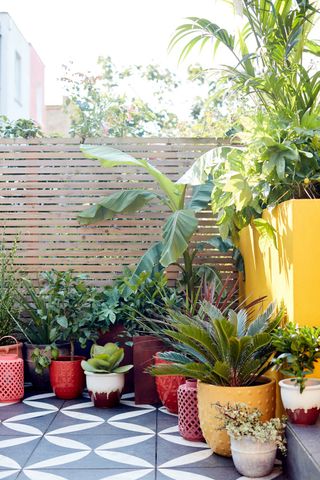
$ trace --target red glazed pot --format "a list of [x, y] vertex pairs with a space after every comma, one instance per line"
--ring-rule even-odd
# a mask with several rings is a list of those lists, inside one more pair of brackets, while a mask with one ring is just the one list
[[74, 356], [72, 360], [70, 356], [61, 356], [56, 360], [52, 360], [50, 367], [50, 380], [53, 391], [58, 398], [67, 400], [76, 398], [82, 395], [85, 384], [85, 377], [84, 372], [81, 366], [81, 362], [85, 357]]
[[[162, 403], [167, 409], [171, 413], [178, 414], [178, 389], [181, 385], [185, 383], [185, 377], [181, 376], [171, 375], [162, 375], [160, 376], [156, 376], [156, 385], [158, 394], [160, 399]], [[157, 354], [154, 359], [155, 365], [162, 364], [170, 364], [171, 362], [160, 359]]]

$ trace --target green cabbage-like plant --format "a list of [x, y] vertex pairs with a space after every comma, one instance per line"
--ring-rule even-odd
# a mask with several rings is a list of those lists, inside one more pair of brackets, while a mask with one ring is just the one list
[[163, 320], [163, 334], [173, 340], [175, 351], [159, 353], [159, 357], [172, 363], [169, 364], [161, 364], [151, 367], [150, 373], [154, 375], [180, 375], [201, 380], [205, 383], [224, 386], [245, 386], [254, 384], [270, 367], [275, 351], [272, 341], [271, 333], [279, 326], [282, 318], [282, 312], [275, 314], [272, 304], [262, 313], [253, 320], [247, 309], [222, 311], [208, 302], [202, 302], [197, 316], [193, 317], [174, 311], [169, 312], [168, 318]]
[[129, 371], [134, 365], [129, 365], [119, 366], [122, 361], [124, 357], [124, 349], [119, 347], [114, 343], [108, 343], [103, 346], [100, 346], [95, 344], [92, 346], [90, 354], [91, 358], [87, 361], [83, 360], [81, 363], [83, 370], [93, 373], [99, 373], [103, 374], [108, 373], [125, 373]]

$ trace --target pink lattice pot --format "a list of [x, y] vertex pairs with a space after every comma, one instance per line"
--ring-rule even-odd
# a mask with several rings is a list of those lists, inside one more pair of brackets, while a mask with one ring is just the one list
[[[171, 375], [162, 375], [160, 376], [156, 376], [156, 385], [158, 394], [160, 399], [162, 403], [167, 409], [171, 413], [178, 414], [178, 389], [181, 385], [185, 383], [185, 377], [181, 376]], [[170, 362], [159, 358], [156, 353], [155, 360], [155, 364], [170, 364]]]
[[197, 389], [197, 380], [187, 380], [185, 384], [181, 385], [178, 390], [178, 406], [179, 418], [178, 422], [180, 435], [185, 439], [191, 441], [203, 441], [203, 435], [200, 426], [198, 412]]
[[0, 402], [7, 402], [20, 401], [24, 395], [24, 364], [22, 358], [19, 357], [19, 344], [15, 338], [10, 336], [5, 336], [0, 339], [9, 338], [15, 340], [16, 353], [1, 353], [0, 358]]

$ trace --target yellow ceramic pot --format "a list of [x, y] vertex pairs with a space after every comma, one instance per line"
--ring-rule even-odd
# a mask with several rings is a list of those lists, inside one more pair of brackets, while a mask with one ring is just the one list
[[275, 416], [276, 385], [274, 380], [263, 376], [259, 385], [239, 387], [229, 387], [212, 385], [198, 382], [198, 404], [200, 424], [205, 439], [208, 444], [214, 453], [225, 456], [231, 456], [229, 436], [225, 430], [221, 430], [222, 421], [214, 404], [218, 402], [222, 404], [233, 403], [246, 403], [249, 407], [258, 408], [262, 413], [262, 420], [265, 421]]

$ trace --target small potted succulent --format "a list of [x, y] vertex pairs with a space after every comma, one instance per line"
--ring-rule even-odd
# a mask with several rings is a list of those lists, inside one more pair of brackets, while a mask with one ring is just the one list
[[239, 473], [250, 478], [259, 478], [270, 474], [273, 469], [278, 447], [284, 454], [286, 451], [284, 433], [286, 418], [273, 418], [265, 422], [261, 421], [261, 413], [259, 409], [255, 408], [253, 409], [242, 403], [228, 404], [222, 405], [218, 403], [215, 405], [223, 419], [223, 425], [230, 437], [231, 443], [231, 451], [234, 464]]
[[115, 406], [119, 403], [124, 386], [125, 378], [125, 373], [131, 369], [134, 365], [127, 365], [119, 366], [124, 357], [124, 349], [119, 347], [114, 343], [108, 343], [103, 346], [94, 344], [91, 349], [91, 357], [88, 361], [82, 360], [81, 365], [85, 374], [87, 387], [90, 397], [96, 407], [103, 408], [110, 408]]
[[316, 361], [320, 358], [320, 328], [311, 327], [307, 326], [299, 327], [292, 323], [288, 323], [285, 328], [280, 328], [272, 335], [273, 339], [273, 345], [277, 352], [277, 356], [273, 361], [274, 367], [286, 376], [291, 377], [281, 380], [279, 383], [281, 390], [281, 396], [283, 404], [290, 421], [293, 423], [311, 425], [317, 421], [320, 411], [320, 379], [306, 377], [313, 373]]

